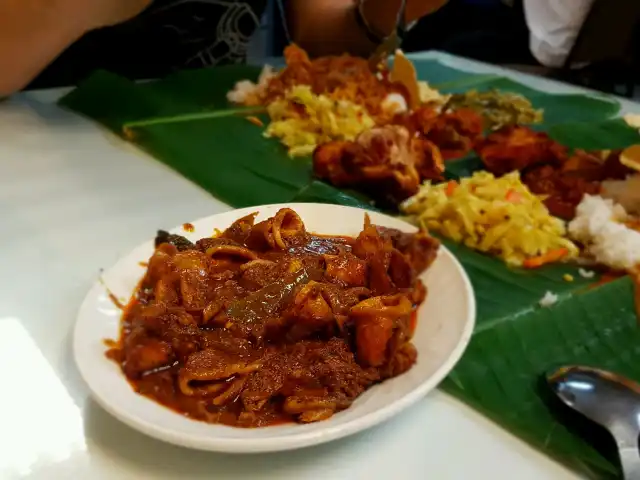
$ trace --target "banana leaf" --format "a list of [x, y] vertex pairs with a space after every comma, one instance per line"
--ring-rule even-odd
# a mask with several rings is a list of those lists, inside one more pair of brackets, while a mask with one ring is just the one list
[[[542, 380], [542, 375], [552, 367], [570, 364], [582, 364], [616, 371], [631, 378], [640, 379], [639, 335], [630, 279], [625, 278], [596, 287], [556, 290], [560, 297], [556, 305], [543, 309], [535, 304], [519, 303], [514, 297], [533, 296], [533, 291], [542, 285], [540, 276], [531, 282], [512, 283], [505, 269], [493, 268], [485, 269], [470, 268], [468, 251], [461, 259], [471, 275], [479, 303], [490, 302], [492, 306], [478, 313], [478, 323], [471, 342], [461, 361], [441, 386], [444, 390], [462, 400], [521, 438], [580, 472], [592, 478], [616, 478], [621, 474], [608, 435], [575, 416], [571, 416], [554, 402]], [[507, 315], [491, 316], [489, 310], [512, 311]], [[493, 289], [486, 288], [487, 277], [493, 280]], [[551, 282], [545, 288], [552, 290], [558, 285]]]
[[[143, 119], [217, 110], [226, 110], [232, 108], [225, 96], [237, 81], [245, 79], [256, 80], [261, 70], [260, 66], [232, 65], [228, 66], [179, 72], [161, 80], [137, 84], [103, 71], [98, 71], [87, 79], [75, 90], [61, 100], [61, 104], [108, 125], [114, 130], [126, 123]], [[545, 108], [546, 124], [574, 121], [590, 122], [610, 118], [618, 113], [620, 106], [616, 100], [595, 94], [591, 96], [579, 95], [552, 95], [531, 88], [506, 78], [490, 74], [471, 74], [444, 65], [434, 60], [427, 60], [411, 55], [420, 79], [429, 81], [434, 87], [448, 93], [460, 92], [474, 89], [481, 91], [496, 89], [520, 93], [530, 98], [535, 108]]]
[[[541, 382], [543, 372], [560, 363], [580, 363], [610, 369], [640, 380], [640, 341], [636, 323], [632, 287], [628, 277], [600, 285], [599, 278], [583, 278], [576, 266], [556, 265], [530, 271], [508, 268], [500, 261], [445, 241], [467, 270], [473, 284], [478, 305], [477, 327], [469, 348], [442, 387], [527, 442], [581, 472], [597, 479], [620, 476], [620, 469], [601, 432], [594, 433], [553, 404]], [[237, 80], [258, 77], [259, 67], [236, 66], [179, 73], [158, 81], [138, 85], [105, 72], [98, 72], [61, 101], [63, 105], [89, 117], [131, 141], [233, 207], [292, 201], [323, 202], [375, 209], [370, 199], [356, 192], [341, 190], [312, 178], [310, 158], [290, 159], [278, 141], [262, 137], [264, 128], [246, 120], [247, 111], [229, 106], [225, 95]], [[616, 100], [578, 95], [550, 95], [495, 75], [471, 75], [428, 60], [416, 60], [419, 77], [448, 92], [497, 89], [524, 93], [537, 108], [545, 108], [545, 123], [538, 127], [572, 148], [619, 148], [638, 142], [638, 132], [613, 117], [620, 111]], [[447, 163], [449, 177], [467, 176], [482, 166], [474, 155]], [[547, 290], [559, 295], [559, 302], [548, 308], [541, 308], [538, 303]]]
[[[98, 121], [117, 134], [133, 134], [134, 142], [171, 167], [228, 203], [237, 207], [295, 199], [299, 201], [320, 201], [319, 194], [327, 201], [363, 206], [371, 205], [369, 201], [327, 186], [321, 187], [311, 179], [309, 159], [288, 160], [282, 147], [273, 140], [262, 138], [257, 126], [240, 119], [237, 114], [245, 109], [231, 108], [226, 99], [226, 94], [239, 79], [256, 79], [261, 68], [250, 66], [229, 66], [178, 73], [159, 81], [137, 84], [106, 72], [98, 72], [61, 100], [62, 104]], [[550, 129], [567, 119], [584, 121], [603, 120], [614, 115], [620, 108], [616, 101], [578, 95], [549, 95], [496, 75], [470, 75], [429, 60], [416, 60], [416, 67], [421, 77], [442, 85], [445, 91], [457, 91], [472, 88], [483, 90], [494, 88], [521, 92], [531, 98], [536, 107], [544, 108]], [[452, 163], [449, 175], [460, 175], [460, 171], [479, 167], [477, 158], [466, 162]]]
[[[221, 118], [213, 118], [200, 121], [152, 125], [133, 130], [134, 142], [159, 159], [180, 159], [180, 173], [209, 191], [215, 193], [216, 197], [233, 206], [241, 207], [270, 203], [282, 203], [288, 201], [309, 184], [312, 173], [310, 161], [293, 159], [282, 153], [282, 147], [277, 140], [262, 138], [262, 129], [240, 116], [231, 115]], [[259, 141], [246, 141], [255, 138]]]

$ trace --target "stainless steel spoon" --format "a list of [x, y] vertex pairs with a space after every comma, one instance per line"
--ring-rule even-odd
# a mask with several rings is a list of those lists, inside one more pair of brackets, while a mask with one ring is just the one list
[[638, 442], [640, 431], [640, 385], [616, 374], [593, 368], [581, 366], [565, 366], [548, 373], [547, 382], [559, 398], [567, 405], [608, 430], [616, 441], [625, 479], [632, 480], [640, 479], [640, 454]]

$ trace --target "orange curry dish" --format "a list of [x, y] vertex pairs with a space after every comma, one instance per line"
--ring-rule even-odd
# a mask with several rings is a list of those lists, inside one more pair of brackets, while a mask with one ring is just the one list
[[310, 59], [307, 53], [294, 44], [285, 47], [284, 54], [287, 66], [269, 81], [262, 104], [269, 104], [275, 99], [283, 97], [286, 91], [297, 85], [309, 85], [315, 94], [325, 94], [336, 100], [348, 100], [364, 107], [373, 117], [381, 113], [383, 101], [388, 94], [394, 92], [406, 94], [405, 88], [398, 84], [393, 84], [378, 77], [377, 72], [372, 72], [366, 59], [348, 55], [319, 57], [315, 59]]
[[307, 232], [301, 219], [292, 209], [282, 209], [273, 217], [255, 225], [256, 213], [240, 219], [215, 238], [203, 238], [194, 244], [182, 236], [159, 232], [146, 273], [123, 315], [121, 339], [106, 355], [119, 364], [136, 392], [192, 419], [241, 427], [259, 427], [288, 422], [313, 422], [325, 419], [346, 408], [369, 387], [406, 371], [416, 362], [417, 352], [411, 341], [417, 309], [428, 295], [418, 276], [435, 260], [440, 243], [425, 233], [409, 234], [372, 225], [366, 215], [364, 228], [356, 238], [321, 236]]

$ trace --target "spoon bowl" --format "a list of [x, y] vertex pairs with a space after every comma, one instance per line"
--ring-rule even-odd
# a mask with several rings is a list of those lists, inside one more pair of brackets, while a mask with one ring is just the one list
[[564, 366], [547, 373], [546, 380], [553, 391], [563, 403], [609, 431], [616, 441], [625, 478], [630, 479], [640, 479], [640, 454], [638, 448], [638, 438], [640, 434], [640, 385], [615, 373], [584, 366]]

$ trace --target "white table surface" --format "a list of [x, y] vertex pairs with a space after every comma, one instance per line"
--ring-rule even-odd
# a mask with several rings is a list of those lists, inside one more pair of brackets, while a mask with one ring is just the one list
[[[197, 186], [88, 121], [55, 105], [61, 89], [20, 94], [0, 105], [0, 213], [2, 240], [0, 253], [0, 376], [3, 384], [0, 395], [0, 479], [171, 479], [194, 478], [278, 480], [325, 479], [507, 479], [576, 478], [574, 474], [548, 459], [462, 404], [437, 391], [397, 418], [367, 432], [326, 445], [287, 453], [249, 456], [222, 455], [185, 450], [148, 438], [115, 420], [91, 400], [73, 362], [70, 345], [76, 310], [100, 271], [158, 230], [230, 209]], [[457, 68], [478, 72], [496, 72], [496, 68], [438, 53], [424, 54]], [[546, 91], [559, 92], [577, 91], [571, 87], [506, 71], [510, 77]], [[623, 100], [624, 112], [640, 112], [640, 105]]]

